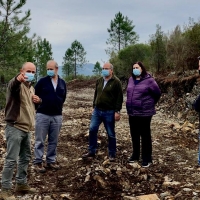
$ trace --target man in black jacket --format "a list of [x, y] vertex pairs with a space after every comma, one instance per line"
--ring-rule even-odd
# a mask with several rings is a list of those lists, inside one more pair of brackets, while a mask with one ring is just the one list
[[58, 64], [53, 60], [48, 61], [46, 66], [47, 70], [47, 76], [39, 80], [35, 87], [35, 93], [41, 98], [41, 103], [37, 109], [36, 117], [35, 134], [35, 138], [34, 157], [35, 155], [34, 163], [36, 172], [44, 173], [46, 170], [43, 164], [44, 144], [47, 134], [48, 136], [48, 141], [46, 159], [46, 168], [55, 170], [60, 169], [56, 162], [56, 151], [59, 133], [61, 128], [62, 122], [62, 110], [66, 97], [67, 90], [65, 81], [61, 79], [58, 75]]
[[110, 161], [114, 161], [116, 154], [116, 148], [115, 125], [115, 121], [120, 121], [120, 111], [122, 107], [123, 99], [123, 95], [121, 83], [119, 79], [113, 74], [113, 65], [110, 63], [105, 63], [102, 69], [102, 77], [96, 81], [96, 86], [94, 95], [93, 106], [93, 110], [92, 115], [89, 132], [89, 152], [85, 154], [81, 157], [84, 159], [91, 157], [95, 157], [97, 146], [97, 135], [99, 128], [100, 124], [103, 122], [105, 128], [107, 132], [108, 138], [108, 143], [109, 157]]

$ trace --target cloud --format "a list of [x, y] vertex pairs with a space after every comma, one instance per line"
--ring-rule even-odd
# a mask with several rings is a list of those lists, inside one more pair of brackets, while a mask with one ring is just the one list
[[174, 1], [170, 0], [153, 0], [149, 1], [143, 0], [128, 0], [124, 1], [120, 0], [108, 0], [104, 1], [84, 0], [58, 0], [60, 1], [52, 0], [28, 0], [22, 11], [30, 9], [32, 19], [30, 24], [31, 30], [31, 34], [36, 33], [37, 35], [47, 39], [52, 45], [54, 58], [61, 64], [65, 51], [71, 46], [71, 44], [74, 40], [78, 40], [84, 47], [87, 53], [87, 59], [91, 62], [95, 62], [102, 59], [107, 60], [108, 58], [105, 52], [106, 47], [106, 41], [109, 36], [107, 29], [109, 28], [111, 20], [113, 20], [119, 11], [133, 21], [134, 29], [139, 36], [140, 37], [139, 42], [143, 43], [148, 42], [150, 36], [156, 32], [156, 25], [159, 24], [165, 33], [174, 29], [178, 25], [183, 26], [186, 22], [187, 24], [190, 17], [197, 21], [199, 17], [199, 11], [200, 3], [195, 0], [178, 0]]

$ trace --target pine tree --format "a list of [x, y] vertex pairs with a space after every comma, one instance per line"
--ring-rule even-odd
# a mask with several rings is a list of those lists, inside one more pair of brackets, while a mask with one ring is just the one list
[[65, 78], [65, 79], [71, 75], [73, 75], [74, 70], [73, 59], [73, 51], [69, 48], [68, 48], [65, 53], [65, 56], [63, 57], [63, 61], [62, 65], [63, 63], [62, 71]]
[[100, 75], [102, 71], [102, 69], [99, 62], [97, 61], [94, 67], [94, 70], [92, 72], [96, 75]]
[[46, 75], [46, 64], [49, 60], [53, 59], [52, 56], [53, 55], [52, 50], [51, 44], [45, 39], [41, 40], [43, 39], [38, 38], [38, 40], [36, 46], [36, 53], [35, 57], [37, 70], [37, 78], [42, 77]]
[[112, 51], [114, 52], [118, 52], [119, 51], [125, 47], [130, 44], [135, 44], [139, 37], [133, 30], [135, 26], [131, 23], [134, 23], [130, 20], [129, 20], [127, 16], [125, 17], [123, 16], [121, 12], [120, 12], [116, 14], [114, 20], [111, 20], [110, 27], [111, 28], [107, 29], [108, 32], [110, 37], [107, 40], [106, 44], [110, 45], [111, 46], [107, 48], [106, 53], [110, 55], [111, 55]]
[[[77, 74], [77, 68], [81, 68], [87, 61], [86, 60], [86, 50], [85, 52], [84, 48], [81, 43], [76, 40], [71, 44], [71, 46], [70, 50], [68, 49], [67, 51], [70, 51], [70, 55], [67, 59], [68, 65], [70, 62], [70, 67], [73, 62], [74, 72], [74, 78], [76, 78]], [[65, 63], [65, 60], [64, 61]]]
[[19, 69], [24, 61], [23, 57], [21, 54], [20, 48], [22, 45], [22, 41], [23, 39], [29, 31], [30, 11], [31, 10], [26, 11], [23, 17], [21, 14], [22, 13], [21, 8], [26, 4], [26, 0], [19, 0], [21, 1], [17, 2], [14, 0], [0, 0], [0, 58], [1, 62], [0, 63], [0, 67], [6, 69], [12, 68], [11, 74], [16, 73]]

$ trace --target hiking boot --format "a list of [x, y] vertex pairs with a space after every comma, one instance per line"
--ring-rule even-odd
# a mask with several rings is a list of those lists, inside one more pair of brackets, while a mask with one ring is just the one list
[[46, 168], [53, 169], [51, 170], [56, 170], [60, 169], [60, 166], [55, 163], [47, 163]]
[[5, 200], [15, 200], [17, 199], [13, 196], [15, 195], [12, 195], [11, 189], [1, 188], [0, 197], [0, 199]]
[[46, 169], [44, 167], [42, 163], [36, 163], [34, 166], [34, 170], [38, 173], [45, 173], [46, 171]]
[[94, 158], [95, 156], [95, 154], [89, 152], [87, 153], [82, 155], [82, 158], [85, 159], [90, 158]]
[[15, 188], [15, 192], [28, 193], [37, 193], [38, 192], [35, 188], [31, 188], [28, 184], [19, 184], [17, 183]]

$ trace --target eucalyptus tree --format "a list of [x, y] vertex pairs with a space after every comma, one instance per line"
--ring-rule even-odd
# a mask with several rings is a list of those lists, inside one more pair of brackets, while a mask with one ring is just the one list
[[200, 56], [200, 20], [197, 22], [193, 22], [195, 21], [191, 18], [190, 17], [189, 22], [184, 28], [183, 34], [187, 43], [187, 48], [186, 50], [187, 54], [186, 63], [187, 61], [187, 66], [189, 69], [193, 69], [197, 68], [198, 64], [198, 62], [197, 57]]
[[117, 52], [126, 47], [127, 45], [134, 44], [138, 41], [139, 37], [134, 30], [135, 26], [133, 25], [133, 21], [129, 20], [130, 19], [126, 16], [123, 16], [121, 12], [118, 12], [113, 20], [111, 20], [110, 24], [110, 28], [107, 29], [108, 33], [109, 33], [109, 37], [106, 42], [107, 45], [111, 45], [107, 48], [106, 53], [110, 55], [112, 51]]
[[163, 69], [166, 63], [166, 43], [167, 39], [164, 33], [161, 29], [161, 26], [157, 24], [156, 27], [156, 33], [151, 35], [150, 37], [150, 41], [149, 41], [152, 51], [152, 63], [156, 66], [156, 70], [158, 73], [161, 69], [161, 66]]
[[167, 41], [166, 52], [167, 50], [167, 65], [169, 69], [172, 69], [177, 71], [180, 70], [184, 71], [187, 66], [186, 60], [188, 52], [187, 51], [187, 43], [180, 26], [178, 24], [172, 32], [171, 32]]

